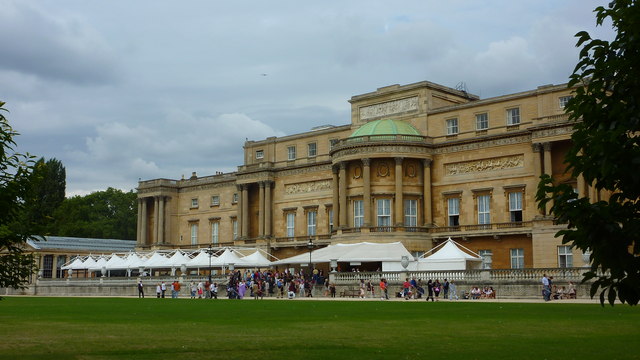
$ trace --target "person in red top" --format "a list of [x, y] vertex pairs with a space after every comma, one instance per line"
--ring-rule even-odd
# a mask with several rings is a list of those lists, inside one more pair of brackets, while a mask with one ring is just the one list
[[408, 278], [407, 277], [405, 281], [403, 284], [403, 294], [406, 300], [408, 300], [410, 295], [410, 292], [411, 284]]
[[386, 279], [382, 278], [379, 285], [381, 289], [382, 295], [384, 295], [380, 298], [384, 300], [386, 299], [387, 300], [389, 299], [388, 295], [387, 284]]

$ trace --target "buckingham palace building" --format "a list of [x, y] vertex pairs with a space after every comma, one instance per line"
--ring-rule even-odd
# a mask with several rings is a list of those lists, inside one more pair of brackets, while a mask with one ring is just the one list
[[564, 245], [553, 235], [562, 229], [546, 211], [538, 209], [535, 197], [539, 175], [549, 174], [555, 182], [571, 184], [578, 193], [596, 200], [601, 196], [580, 178], [576, 179], [565, 171], [564, 156], [571, 145], [572, 127], [564, 108], [572, 93], [566, 84], [541, 86], [533, 90], [483, 99], [467, 92], [425, 81], [406, 85], [392, 85], [350, 98], [351, 120], [348, 124], [320, 126], [303, 133], [244, 142], [244, 161], [235, 172], [199, 175], [193, 172], [190, 177], [177, 180], [163, 178], [140, 181], [138, 185], [138, 227], [136, 248], [140, 250], [237, 246], [260, 247], [279, 259], [305, 252], [310, 239], [316, 247], [339, 243], [375, 242], [400, 242], [417, 257], [450, 238], [482, 256], [484, 269], [583, 267], [588, 255]]

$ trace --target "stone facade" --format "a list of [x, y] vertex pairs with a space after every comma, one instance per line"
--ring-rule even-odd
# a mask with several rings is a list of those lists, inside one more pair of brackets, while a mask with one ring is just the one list
[[[139, 208], [138, 249], [163, 249], [205, 247], [211, 244], [259, 246], [282, 258], [304, 251], [310, 238], [317, 247], [340, 242], [403, 242], [410, 252], [423, 253], [450, 237], [485, 256], [485, 266], [493, 268], [583, 266], [583, 254], [562, 246], [560, 239], [552, 237], [558, 228], [544, 211], [538, 209], [534, 200], [538, 178], [543, 173], [550, 174], [555, 181], [572, 184], [583, 196], [592, 192], [586, 184], [565, 174], [563, 158], [570, 145], [571, 127], [559, 100], [572, 94], [565, 84], [543, 86], [534, 90], [487, 99], [426, 81], [408, 85], [393, 85], [351, 98], [351, 122], [346, 125], [324, 127], [300, 134], [245, 142], [243, 163], [236, 172], [178, 180], [162, 179], [140, 181], [138, 188]], [[388, 134], [349, 136], [357, 129], [381, 118], [410, 123], [422, 135]]]

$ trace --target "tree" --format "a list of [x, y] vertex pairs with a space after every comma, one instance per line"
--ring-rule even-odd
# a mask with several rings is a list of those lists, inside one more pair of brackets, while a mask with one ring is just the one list
[[28, 277], [32, 273], [35, 266], [35, 261], [32, 255], [24, 252], [24, 245], [28, 239], [35, 239], [30, 232], [18, 231], [14, 225], [21, 215], [23, 208], [23, 202], [28, 189], [29, 180], [33, 167], [33, 159], [29, 156], [14, 152], [16, 144], [14, 138], [18, 133], [13, 130], [4, 115], [4, 102], [0, 101], [0, 287], [25, 288]]
[[590, 290], [592, 298], [600, 289], [600, 300], [603, 305], [606, 297], [611, 306], [616, 300], [636, 306], [640, 298], [640, 145], [640, 6], [637, 0], [614, 0], [606, 7], [595, 8], [597, 25], [601, 26], [606, 19], [610, 19], [618, 34], [612, 42], [591, 38], [587, 32], [579, 32], [577, 46], [582, 46], [580, 57], [568, 84], [576, 93], [566, 108], [570, 119], [574, 121], [573, 146], [566, 156], [565, 160], [574, 177], [582, 176], [586, 183], [601, 191], [611, 194], [610, 198], [595, 202], [577, 194], [567, 185], [554, 185], [550, 177], [544, 175], [538, 187], [537, 199], [543, 208], [553, 199], [551, 211], [558, 221], [567, 224], [567, 228], [555, 235], [563, 237], [563, 243], [571, 244], [584, 252], [590, 252], [591, 267], [582, 281], [595, 279]]
[[50, 234], [54, 211], [60, 206], [65, 198], [66, 182], [66, 172], [64, 167], [60, 161], [54, 158], [46, 161], [42, 158], [36, 162], [32, 173], [30, 177], [30, 181], [28, 193], [25, 199], [25, 208], [21, 223], [29, 227], [34, 233], [43, 234]]
[[125, 192], [109, 187], [106, 191], [98, 191], [85, 196], [76, 196], [64, 200], [60, 207], [54, 213], [54, 222], [52, 232], [60, 236], [125, 239], [135, 239], [137, 226], [137, 195], [133, 191]]

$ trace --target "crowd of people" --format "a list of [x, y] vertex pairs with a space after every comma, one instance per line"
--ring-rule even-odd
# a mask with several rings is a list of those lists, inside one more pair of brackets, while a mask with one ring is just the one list
[[[336, 285], [330, 282], [324, 275], [322, 270], [314, 269], [306, 275], [302, 269], [297, 272], [286, 270], [281, 272], [268, 270], [262, 271], [238, 270], [229, 272], [226, 288], [228, 299], [242, 299], [249, 297], [256, 299], [261, 299], [265, 297], [285, 298], [292, 299], [298, 297], [314, 297], [314, 289], [322, 288], [324, 297], [336, 297]], [[442, 299], [457, 300], [461, 297], [466, 299], [495, 298], [495, 292], [491, 286], [481, 290], [477, 287], [473, 287], [470, 292], [464, 292], [458, 297], [455, 281], [449, 281], [445, 278], [442, 283], [437, 279], [430, 279], [425, 283], [420, 279], [412, 278], [405, 278], [401, 288], [394, 295], [399, 298], [438, 301]], [[387, 280], [382, 278], [377, 285], [370, 279], [360, 279], [359, 284], [359, 298], [374, 298], [379, 297], [383, 300], [389, 300], [389, 286]], [[188, 288], [191, 299], [217, 299], [219, 284], [215, 282], [205, 281], [188, 283]], [[156, 283], [156, 298], [165, 298], [166, 292], [170, 289], [172, 298], [179, 298], [182, 286], [177, 280], [168, 285], [164, 282]], [[144, 287], [139, 280], [138, 285], [139, 297], [144, 297]], [[561, 294], [565, 291], [564, 287], [557, 291]]]
[[442, 283], [437, 279], [434, 280], [428, 279], [425, 285], [421, 279], [417, 279], [413, 276], [411, 280], [407, 277], [403, 283], [402, 288], [395, 296], [400, 298], [404, 297], [406, 300], [413, 299], [420, 299], [424, 298], [427, 301], [431, 300], [433, 302], [441, 299], [458, 300], [456, 281], [449, 281], [445, 278]]

